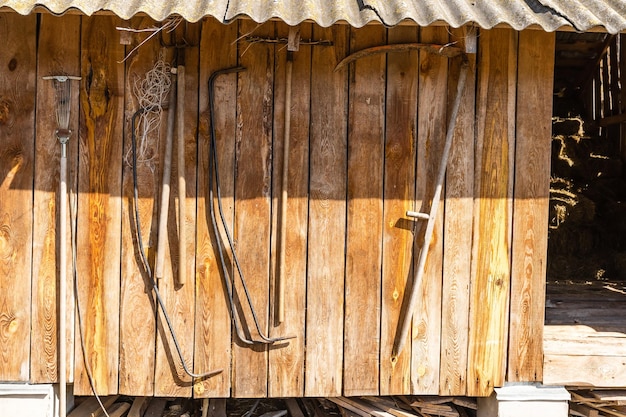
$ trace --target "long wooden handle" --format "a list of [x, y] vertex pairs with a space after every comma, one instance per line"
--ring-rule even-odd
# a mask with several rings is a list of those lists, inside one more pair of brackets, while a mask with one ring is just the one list
[[172, 73], [172, 80], [168, 112], [166, 144], [164, 159], [161, 197], [158, 229], [157, 252], [155, 266], [155, 278], [160, 279], [164, 276], [165, 245], [167, 234], [167, 223], [169, 207], [171, 167], [172, 163], [172, 151], [175, 115], [176, 113], [176, 76]]
[[186, 241], [186, 191], [185, 168], [185, 140], [184, 136], [185, 96], [185, 66], [179, 65], [177, 71], [178, 82], [177, 97], [177, 153], [179, 208], [179, 253], [178, 276], [178, 285], [183, 286], [186, 282]]
[[275, 320], [278, 325], [284, 322], [285, 314], [285, 307], [286, 261], [286, 249], [287, 241], [286, 237], [287, 229], [287, 213], [288, 191], [288, 171], [290, 138], [291, 104], [292, 76], [293, 59], [292, 51], [287, 51], [285, 99], [283, 156], [282, 181], [280, 215], [280, 239], [279, 262], [279, 270], [277, 282], [277, 316]]
[[67, 365], [67, 280], [68, 276], [67, 271], [67, 194], [67, 181], [68, 173], [67, 144], [62, 144], [62, 153], [60, 161], [59, 205], [59, 282], [59, 331], [58, 335], [59, 339], [59, 354], [58, 358], [59, 366], [58, 372], [59, 390], [59, 405], [60, 415], [65, 415], [67, 411], [67, 379], [66, 375]]
[[453, 106], [447, 131], [445, 143], [440, 162], [435, 189], [428, 218], [428, 222], [424, 233], [422, 249], [419, 254], [418, 263], [415, 267], [414, 278], [406, 309], [399, 317], [398, 326], [391, 357], [392, 362], [396, 362], [398, 356], [402, 351], [407, 338], [413, 312], [415, 308], [418, 293], [421, 289], [421, 283], [424, 273], [424, 269], [435, 224], [439, 202], [444, 182], [448, 159], [454, 136], [457, 119], [467, 78], [468, 68], [465, 63], [461, 68], [455, 100]]

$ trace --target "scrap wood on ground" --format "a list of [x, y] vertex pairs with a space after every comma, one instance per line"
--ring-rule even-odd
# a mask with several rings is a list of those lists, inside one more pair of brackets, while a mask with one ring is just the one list
[[570, 416], [575, 417], [626, 417], [626, 390], [599, 390], [570, 390], [572, 398], [570, 402]]
[[138, 397], [115, 396], [100, 397], [101, 406], [96, 397], [77, 397], [74, 409], [69, 413], [67, 417], [106, 417], [103, 408], [110, 417], [281, 417], [285, 416], [296, 417], [475, 417], [477, 406], [475, 398], [459, 397], [419, 396], [353, 397], [270, 399], [201, 399]]

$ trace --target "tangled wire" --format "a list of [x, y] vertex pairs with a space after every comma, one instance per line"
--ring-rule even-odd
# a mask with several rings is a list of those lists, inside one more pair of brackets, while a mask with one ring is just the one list
[[[159, 149], [160, 135], [161, 116], [163, 112], [163, 106], [166, 100], [171, 86], [170, 65], [161, 59], [158, 59], [152, 69], [146, 73], [144, 78], [137, 78], [133, 85], [133, 92], [138, 102], [140, 108], [147, 109], [141, 115], [137, 124], [135, 134], [137, 138], [137, 163], [149, 163], [153, 169], [154, 164], [151, 164], [157, 156], [157, 150]], [[126, 163], [130, 165], [130, 149], [125, 156]], [[152, 144], [150, 138], [156, 136]]]

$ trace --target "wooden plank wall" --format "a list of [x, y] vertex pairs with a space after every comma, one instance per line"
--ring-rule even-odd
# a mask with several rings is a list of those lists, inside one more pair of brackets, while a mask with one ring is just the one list
[[[394, 363], [390, 357], [407, 288], [413, 279], [423, 223], [405, 217], [406, 210], [428, 211], [461, 63], [419, 51], [370, 56], [336, 72], [335, 65], [350, 52], [390, 42], [465, 43], [467, 29], [368, 26], [364, 27], [300, 25], [301, 38], [332, 41], [332, 45], [304, 44], [294, 53], [287, 217], [279, 218], [285, 106], [286, 50], [281, 44], [248, 41], [247, 37], [287, 38], [289, 27], [279, 22], [255, 23], [243, 20], [224, 26], [209, 18], [193, 27], [202, 31], [198, 46], [186, 49], [184, 149], [187, 212], [178, 214], [176, 181], [171, 188], [165, 275], [158, 283], [185, 366], [197, 374], [220, 369], [213, 377], [193, 379], [185, 372], [164, 314], [158, 311], [150, 273], [143, 265], [136, 235], [140, 232], [149, 265], [155, 258], [168, 111], [160, 115], [161, 126], [147, 138], [137, 168], [138, 203], [134, 204], [131, 119], [139, 107], [133, 86], [160, 58], [170, 63], [176, 51], [161, 46], [157, 35], [123, 60], [148, 35], [122, 32], [115, 27], [146, 28], [157, 24], [145, 17], [123, 22], [112, 16], [20, 16], [8, 13], [0, 15], [0, 31], [14, 42], [0, 52], [0, 375], [2, 381], [54, 382], [57, 377], [56, 223], [59, 149], [54, 138], [54, 90], [41, 76], [53, 73], [81, 74], [73, 94], [70, 153], [70, 189], [78, 191], [77, 253], [79, 317], [70, 314], [69, 376], [77, 395], [90, 395], [89, 373], [99, 394], [216, 397], [280, 397], [401, 394], [486, 395], [506, 381], [541, 381], [544, 274], [547, 236], [547, 200], [552, 48], [536, 49], [533, 44], [553, 45], [554, 34], [500, 29], [480, 32], [478, 54], [469, 56], [469, 78], [463, 97], [442, 199], [417, 306], [405, 349]], [[211, 127], [215, 128], [222, 212], [228, 229], [213, 233], [209, 193]], [[285, 321], [276, 322], [277, 251], [284, 238], [287, 243]], [[208, 79], [216, 70], [240, 65], [246, 70], [216, 80], [214, 126], [210, 125]], [[239, 338], [231, 325], [234, 316], [241, 317], [245, 338], [296, 336], [288, 341], [250, 346]], [[231, 236], [260, 328], [257, 332], [227, 239]], [[235, 307], [231, 311], [224, 277], [235, 281]], [[177, 253], [179, 244], [186, 245], [188, 261], [181, 266]], [[228, 277], [221, 270], [218, 241], [223, 248]], [[186, 270], [187, 284], [177, 285], [178, 269]], [[187, 240], [179, 242], [179, 225], [186, 226]], [[280, 221], [287, 221], [286, 237], [278, 234]]]

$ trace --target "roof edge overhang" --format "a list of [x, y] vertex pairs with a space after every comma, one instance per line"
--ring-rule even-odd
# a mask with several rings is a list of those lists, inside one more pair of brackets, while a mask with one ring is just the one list
[[566, 20], [557, 25], [553, 22], [549, 25], [535, 22], [519, 24], [514, 24], [510, 22], [496, 22], [489, 24], [468, 19], [452, 22], [443, 19], [425, 20], [419, 21], [410, 17], [406, 17], [391, 24], [384, 22], [375, 12], [364, 16], [357, 21], [344, 19], [328, 20], [319, 21], [315, 19], [287, 19], [280, 16], [264, 16], [242, 13], [226, 17], [217, 12], [200, 14], [191, 14], [173, 9], [160, 8], [161, 13], [156, 13], [152, 10], [144, 10], [140, 7], [133, 9], [85, 7], [62, 7], [54, 8], [35, 3], [19, 2], [21, 7], [2, 5], [0, 0], [0, 13], [13, 12], [23, 15], [34, 14], [49, 14], [57, 16], [61, 16], [66, 14], [90, 16], [97, 15], [114, 15], [126, 20], [139, 16], [147, 16], [156, 21], [162, 21], [173, 16], [178, 16], [192, 23], [207, 18], [213, 18], [224, 24], [228, 24], [239, 19], [250, 19], [258, 23], [263, 23], [267, 21], [282, 21], [293, 27], [302, 23], [314, 23], [323, 27], [328, 27], [334, 25], [348, 25], [358, 28], [368, 25], [403, 26], [438, 26], [459, 27], [469, 25], [473, 25], [485, 30], [496, 28], [511, 28], [518, 31], [527, 30], [542, 30], [548, 32], [560, 31], [571, 32], [626, 33], [626, 25], [618, 31], [611, 31], [604, 25], [598, 24], [583, 28], [576, 28]]

